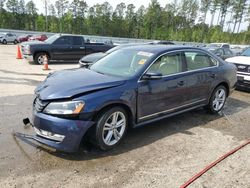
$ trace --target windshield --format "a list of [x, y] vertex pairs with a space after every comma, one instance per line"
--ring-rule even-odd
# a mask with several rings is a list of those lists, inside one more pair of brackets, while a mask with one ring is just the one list
[[59, 35], [54, 35], [50, 37], [46, 40], [44, 42], [51, 44], [61, 36]]
[[124, 49], [120, 49], [106, 56], [98, 61], [93, 65], [89, 68], [92, 70], [99, 73], [104, 74], [123, 77], [132, 77], [136, 75], [144, 66], [146, 62], [150, 59], [150, 57], [155, 55], [151, 53], [138, 50]]
[[249, 48], [245, 50], [242, 54], [242, 56], [250, 56], [250, 48]]

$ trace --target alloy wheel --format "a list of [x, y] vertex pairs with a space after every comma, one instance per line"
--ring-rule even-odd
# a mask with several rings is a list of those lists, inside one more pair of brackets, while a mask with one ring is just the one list
[[117, 112], [119, 111], [115, 112], [108, 117], [103, 127], [102, 138], [104, 143], [109, 146], [112, 146], [119, 142], [125, 132], [126, 126], [126, 116], [121, 112]]
[[222, 108], [225, 102], [226, 98], [226, 93], [224, 89], [220, 89], [216, 91], [212, 105], [214, 110], [216, 111], [220, 111]]
[[44, 60], [44, 56], [42, 55], [40, 55], [37, 60], [37, 61], [39, 64], [43, 64]]

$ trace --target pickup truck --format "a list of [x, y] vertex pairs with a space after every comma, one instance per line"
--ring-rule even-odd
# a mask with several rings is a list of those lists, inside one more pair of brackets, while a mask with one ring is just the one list
[[104, 52], [112, 48], [114, 46], [101, 43], [95, 43], [85, 42], [84, 38], [83, 36], [75, 35], [57, 34], [52, 36], [43, 42], [39, 41], [34, 41], [22, 43], [21, 48], [22, 53], [24, 58], [30, 62], [34, 62], [38, 64], [43, 64], [45, 54], [48, 58], [49, 62], [62, 62], [60, 61], [67, 62], [78, 62], [81, 57], [93, 53]]

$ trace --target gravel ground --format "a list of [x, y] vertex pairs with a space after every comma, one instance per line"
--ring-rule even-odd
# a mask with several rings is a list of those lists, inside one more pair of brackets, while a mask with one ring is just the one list
[[[241, 144], [250, 137], [250, 92], [236, 91], [230, 96], [224, 109], [220, 115], [209, 115], [202, 108], [170, 118], [139, 128], [129, 131], [124, 141], [117, 149], [107, 152], [103, 152], [91, 147], [88, 151], [83, 150], [73, 155], [62, 154], [42, 147], [35, 143], [28, 144], [14, 138], [11, 132], [16, 131], [28, 133], [33, 133], [33, 129], [23, 129], [22, 119], [31, 115], [33, 92], [37, 84], [45, 78], [49, 71], [43, 71], [41, 65], [30, 65], [24, 60], [16, 60], [16, 45], [0, 45], [0, 146], [0, 187], [137, 187], [164, 187], [173, 188], [178, 187], [207, 165], [215, 160], [225, 153]], [[188, 187], [203, 188], [213, 187], [224, 188], [233, 187], [250, 188], [250, 144], [217, 165]], [[78, 67], [78, 64], [50, 64], [51, 71]]]

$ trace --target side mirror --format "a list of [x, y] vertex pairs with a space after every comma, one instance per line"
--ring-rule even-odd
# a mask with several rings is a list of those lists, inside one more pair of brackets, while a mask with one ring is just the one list
[[154, 80], [161, 79], [163, 75], [161, 73], [157, 72], [148, 72], [141, 78], [144, 80]]
[[79, 62], [79, 66], [83, 68], [88, 68], [95, 63], [87, 63]]

